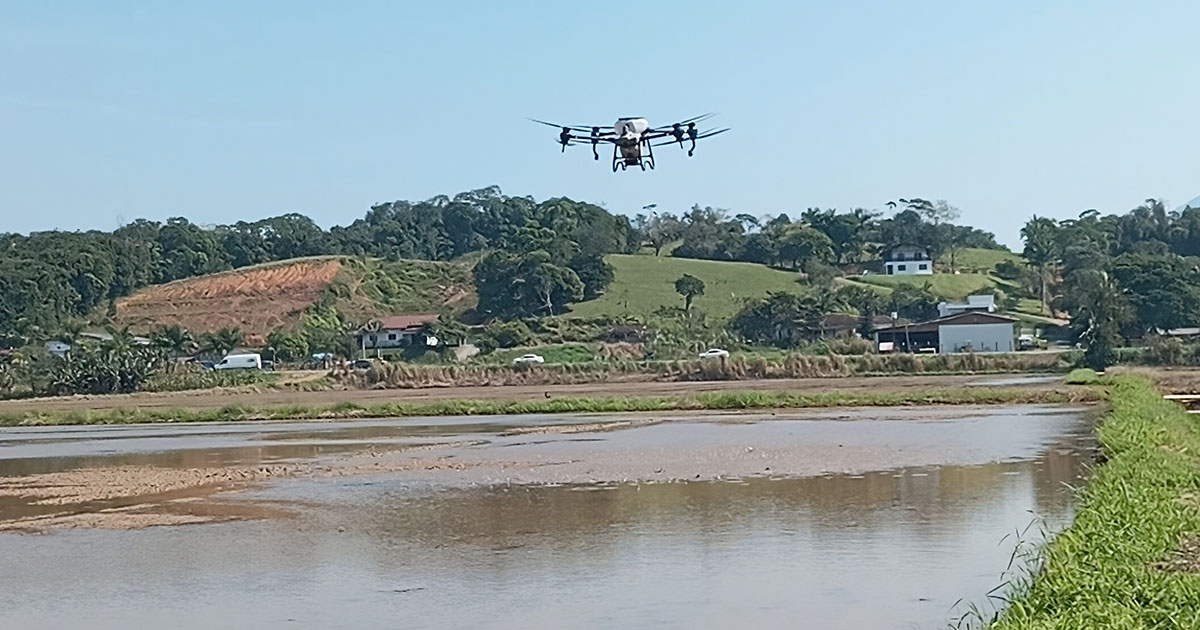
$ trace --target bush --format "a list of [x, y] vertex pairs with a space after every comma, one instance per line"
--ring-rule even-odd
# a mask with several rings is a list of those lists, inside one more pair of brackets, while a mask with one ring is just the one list
[[495, 322], [487, 327], [487, 333], [499, 348], [511, 348], [519, 346], [528, 345], [533, 342], [534, 336], [529, 327], [522, 321], [516, 320], [507, 322]]
[[1094, 370], [1087, 368], [1078, 368], [1071, 371], [1066, 378], [1066, 383], [1073, 385], [1091, 385], [1099, 382], [1099, 375]]
[[145, 381], [142, 391], [163, 392], [245, 386], [264, 382], [268, 377], [260, 371], [242, 370], [208, 370], [194, 364], [168, 364]]
[[48, 364], [46, 393], [57, 395], [130, 393], [140, 390], [143, 384], [166, 364], [165, 353], [160, 349], [146, 346], [122, 347], [79, 344], [63, 358], [52, 358]]

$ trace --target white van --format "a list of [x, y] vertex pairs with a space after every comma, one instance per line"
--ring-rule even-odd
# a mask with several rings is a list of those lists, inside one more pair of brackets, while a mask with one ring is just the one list
[[227, 356], [214, 366], [215, 370], [236, 369], [262, 369], [262, 360], [260, 354], [233, 354]]

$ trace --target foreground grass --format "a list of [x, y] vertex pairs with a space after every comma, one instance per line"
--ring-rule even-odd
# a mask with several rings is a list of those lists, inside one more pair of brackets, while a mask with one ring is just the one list
[[[1083, 492], [1076, 521], [1044, 550], [1043, 569], [1029, 586], [1022, 587], [1000, 618], [989, 627], [993, 630], [1065, 628], [1145, 629], [1154, 628], [1200, 628], [1200, 568], [1200, 558], [1191, 557], [1193, 573], [1174, 571], [1159, 565], [1173, 561], [1176, 552], [1200, 535], [1200, 423], [1177, 405], [1167, 401], [1146, 381], [1130, 375], [1104, 381], [1110, 384], [1111, 411], [1099, 428], [1099, 439], [1107, 458]], [[1200, 547], [1191, 546], [1193, 557]]]
[[882, 407], [929, 405], [1045, 404], [1099, 401], [1104, 396], [1100, 388], [1071, 388], [1060, 391], [1007, 388], [956, 388], [896, 393], [831, 393], [741, 392], [649, 397], [572, 397], [526, 400], [494, 401], [471, 401], [467, 400], [369, 405], [346, 403], [325, 407], [287, 406], [261, 408], [234, 406], [216, 409], [171, 409], [167, 408], [26, 412], [0, 414], [0, 426], [20, 426], [281, 420], [381, 417], [412, 417], [568, 413], [607, 413], [661, 411], [783, 409], [858, 406]]

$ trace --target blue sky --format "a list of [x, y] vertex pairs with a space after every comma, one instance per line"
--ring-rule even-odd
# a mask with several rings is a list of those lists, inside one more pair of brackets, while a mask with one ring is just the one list
[[[1195, 24], [1200, 23], [1200, 2], [756, 2], [718, 3], [404, 2], [10, 2], [4, 2], [0, 32], [0, 231], [104, 228], [139, 218], [186, 216], [202, 224], [249, 220], [297, 210], [327, 226], [354, 221], [376, 202], [421, 199], [497, 184], [508, 194], [581, 198], [629, 214], [650, 203], [679, 212], [697, 203], [757, 214], [802, 211], [805, 207], [882, 208], [888, 199], [913, 196], [947, 200], [962, 209], [963, 221], [994, 232], [1002, 242], [1019, 246], [1018, 228], [1033, 214], [1067, 218], [1089, 208], [1121, 213], [1153, 195], [1174, 207], [1199, 195], [1200, 83], [1195, 80]], [[585, 146], [559, 153], [554, 130], [524, 120], [532, 117], [570, 124], [610, 124], [619, 116], [640, 115], [659, 125], [709, 111], [733, 131], [704, 142], [692, 159], [675, 147], [660, 148], [657, 171], [612, 173], [605, 155], [596, 163]]]

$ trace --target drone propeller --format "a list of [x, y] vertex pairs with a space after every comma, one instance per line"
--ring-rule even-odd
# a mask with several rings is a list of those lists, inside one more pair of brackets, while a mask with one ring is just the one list
[[[684, 136], [682, 140], [697, 140], [711, 137], [730, 130], [732, 128], [725, 128], [723, 129], [711, 129], [701, 133], [698, 133], [691, 131]], [[673, 138], [672, 139], [657, 143], [651, 146], [661, 146], [675, 144], [683, 141]]]
[[[711, 137], [730, 130], [730, 128], [717, 129], [711, 129], [701, 133], [697, 133], [694, 124], [688, 124], [686, 136], [692, 143], [691, 147], [688, 151], [688, 157], [693, 156], [695, 148], [695, 142], [700, 139]], [[682, 132], [677, 125], [674, 135], [675, 139], [652, 145], [653, 146], [660, 146], [678, 143], [682, 149], [683, 145]]]
[[572, 126], [556, 124], [540, 120], [529, 118], [530, 121], [565, 130], [586, 132], [590, 132], [594, 129], [599, 129], [595, 127], [581, 126]]
[[702, 115], [683, 120], [668, 126], [660, 127], [653, 129], [653, 131], [666, 131], [670, 132], [681, 127], [690, 125], [694, 126], [694, 123], [702, 121], [715, 116], [715, 113], [708, 113]]

